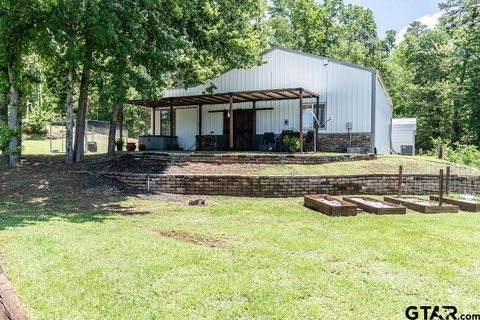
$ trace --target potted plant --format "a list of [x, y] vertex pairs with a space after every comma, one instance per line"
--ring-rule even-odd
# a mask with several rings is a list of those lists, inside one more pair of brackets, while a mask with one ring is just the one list
[[298, 138], [294, 136], [290, 135], [286, 135], [283, 139], [282, 143], [286, 146], [289, 151], [289, 152], [293, 153], [300, 149], [300, 143]]
[[146, 149], [146, 148], [145, 144], [141, 144], [141, 142], [138, 146], [139, 151], [145, 151]]
[[117, 148], [117, 151], [122, 151], [124, 145], [124, 141], [121, 139], [117, 139], [115, 143]]
[[132, 142], [128, 142], [127, 141], [126, 146], [127, 151], [131, 152], [136, 150], [136, 143]]

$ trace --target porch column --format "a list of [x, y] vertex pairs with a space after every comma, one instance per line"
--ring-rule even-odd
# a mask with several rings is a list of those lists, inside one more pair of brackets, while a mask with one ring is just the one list
[[299, 136], [300, 148], [300, 152], [303, 152], [303, 88], [300, 88], [299, 91], [300, 92], [299, 99]]
[[152, 135], [155, 135], [156, 133], [156, 109], [154, 108], [152, 108], [153, 112], [153, 116], [152, 131]]
[[255, 151], [256, 151], [256, 101], [253, 101], [253, 129], [252, 146], [252, 150]]
[[230, 115], [229, 122], [229, 144], [230, 150], [233, 150], [234, 146], [234, 142], [233, 121], [233, 96], [234, 95], [230, 94], [229, 101], [229, 111]]
[[173, 114], [174, 111], [173, 106], [170, 106], [170, 140], [170, 150], [173, 150], [173, 123], [174, 119]]
[[317, 152], [317, 142], [319, 130], [319, 124], [320, 126], [319, 119], [319, 96], [316, 97], [316, 102], [315, 115], [317, 120], [315, 123], [315, 128], [314, 145], [314, 152]]
[[199, 104], [198, 109], [198, 150], [202, 151], [202, 104]]

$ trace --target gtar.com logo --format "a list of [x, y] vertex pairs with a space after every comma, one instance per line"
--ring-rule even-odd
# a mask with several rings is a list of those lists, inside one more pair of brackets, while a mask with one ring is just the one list
[[457, 320], [457, 308], [453, 306], [410, 306], [406, 309], [405, 314], [406, 318], [410, 320]]

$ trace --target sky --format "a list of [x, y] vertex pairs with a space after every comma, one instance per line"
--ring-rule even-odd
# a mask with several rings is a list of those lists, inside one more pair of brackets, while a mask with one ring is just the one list
[[413, 21], [418, 20], [430, 27], [434, 26], [440, 16], [440, 11], [438, 8], [438, 4], [441, 0], [345, 0], [345, 3], [352, 3], [366, 8], [370, 8], [373, 12], [377, 23], [379, 36], [384, 37], [386, 31], [392, 29], [398, 32], [397, 43], [402, 40], [407, 27]]

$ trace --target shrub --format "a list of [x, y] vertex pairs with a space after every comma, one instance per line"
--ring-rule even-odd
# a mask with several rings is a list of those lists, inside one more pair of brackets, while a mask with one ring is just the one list
[[45, 136], [48, 132], [46, 128], [47, 124], [50, 120], [50, 115], [41, 112], [38, 108], [34, 108], [25, 120], [23, 124], [23, 132], [31, 136]]
[[435, 155], [439, 145], [443, 145], [443, 158], [448, 161], [459, 164], [480, 168], [480, 150], [475, 146], [456, 143], [450, 146], [448, 146], [447, 142], [440, 139], [433, 139], [434, 148], [428, 153], [431, 155]]
[[282, 143], [287, 147], [290, 152], [294, 152], [300, 149], [300, 143], [298, 138], [291, 135], [286, 135], [283, 139]]

